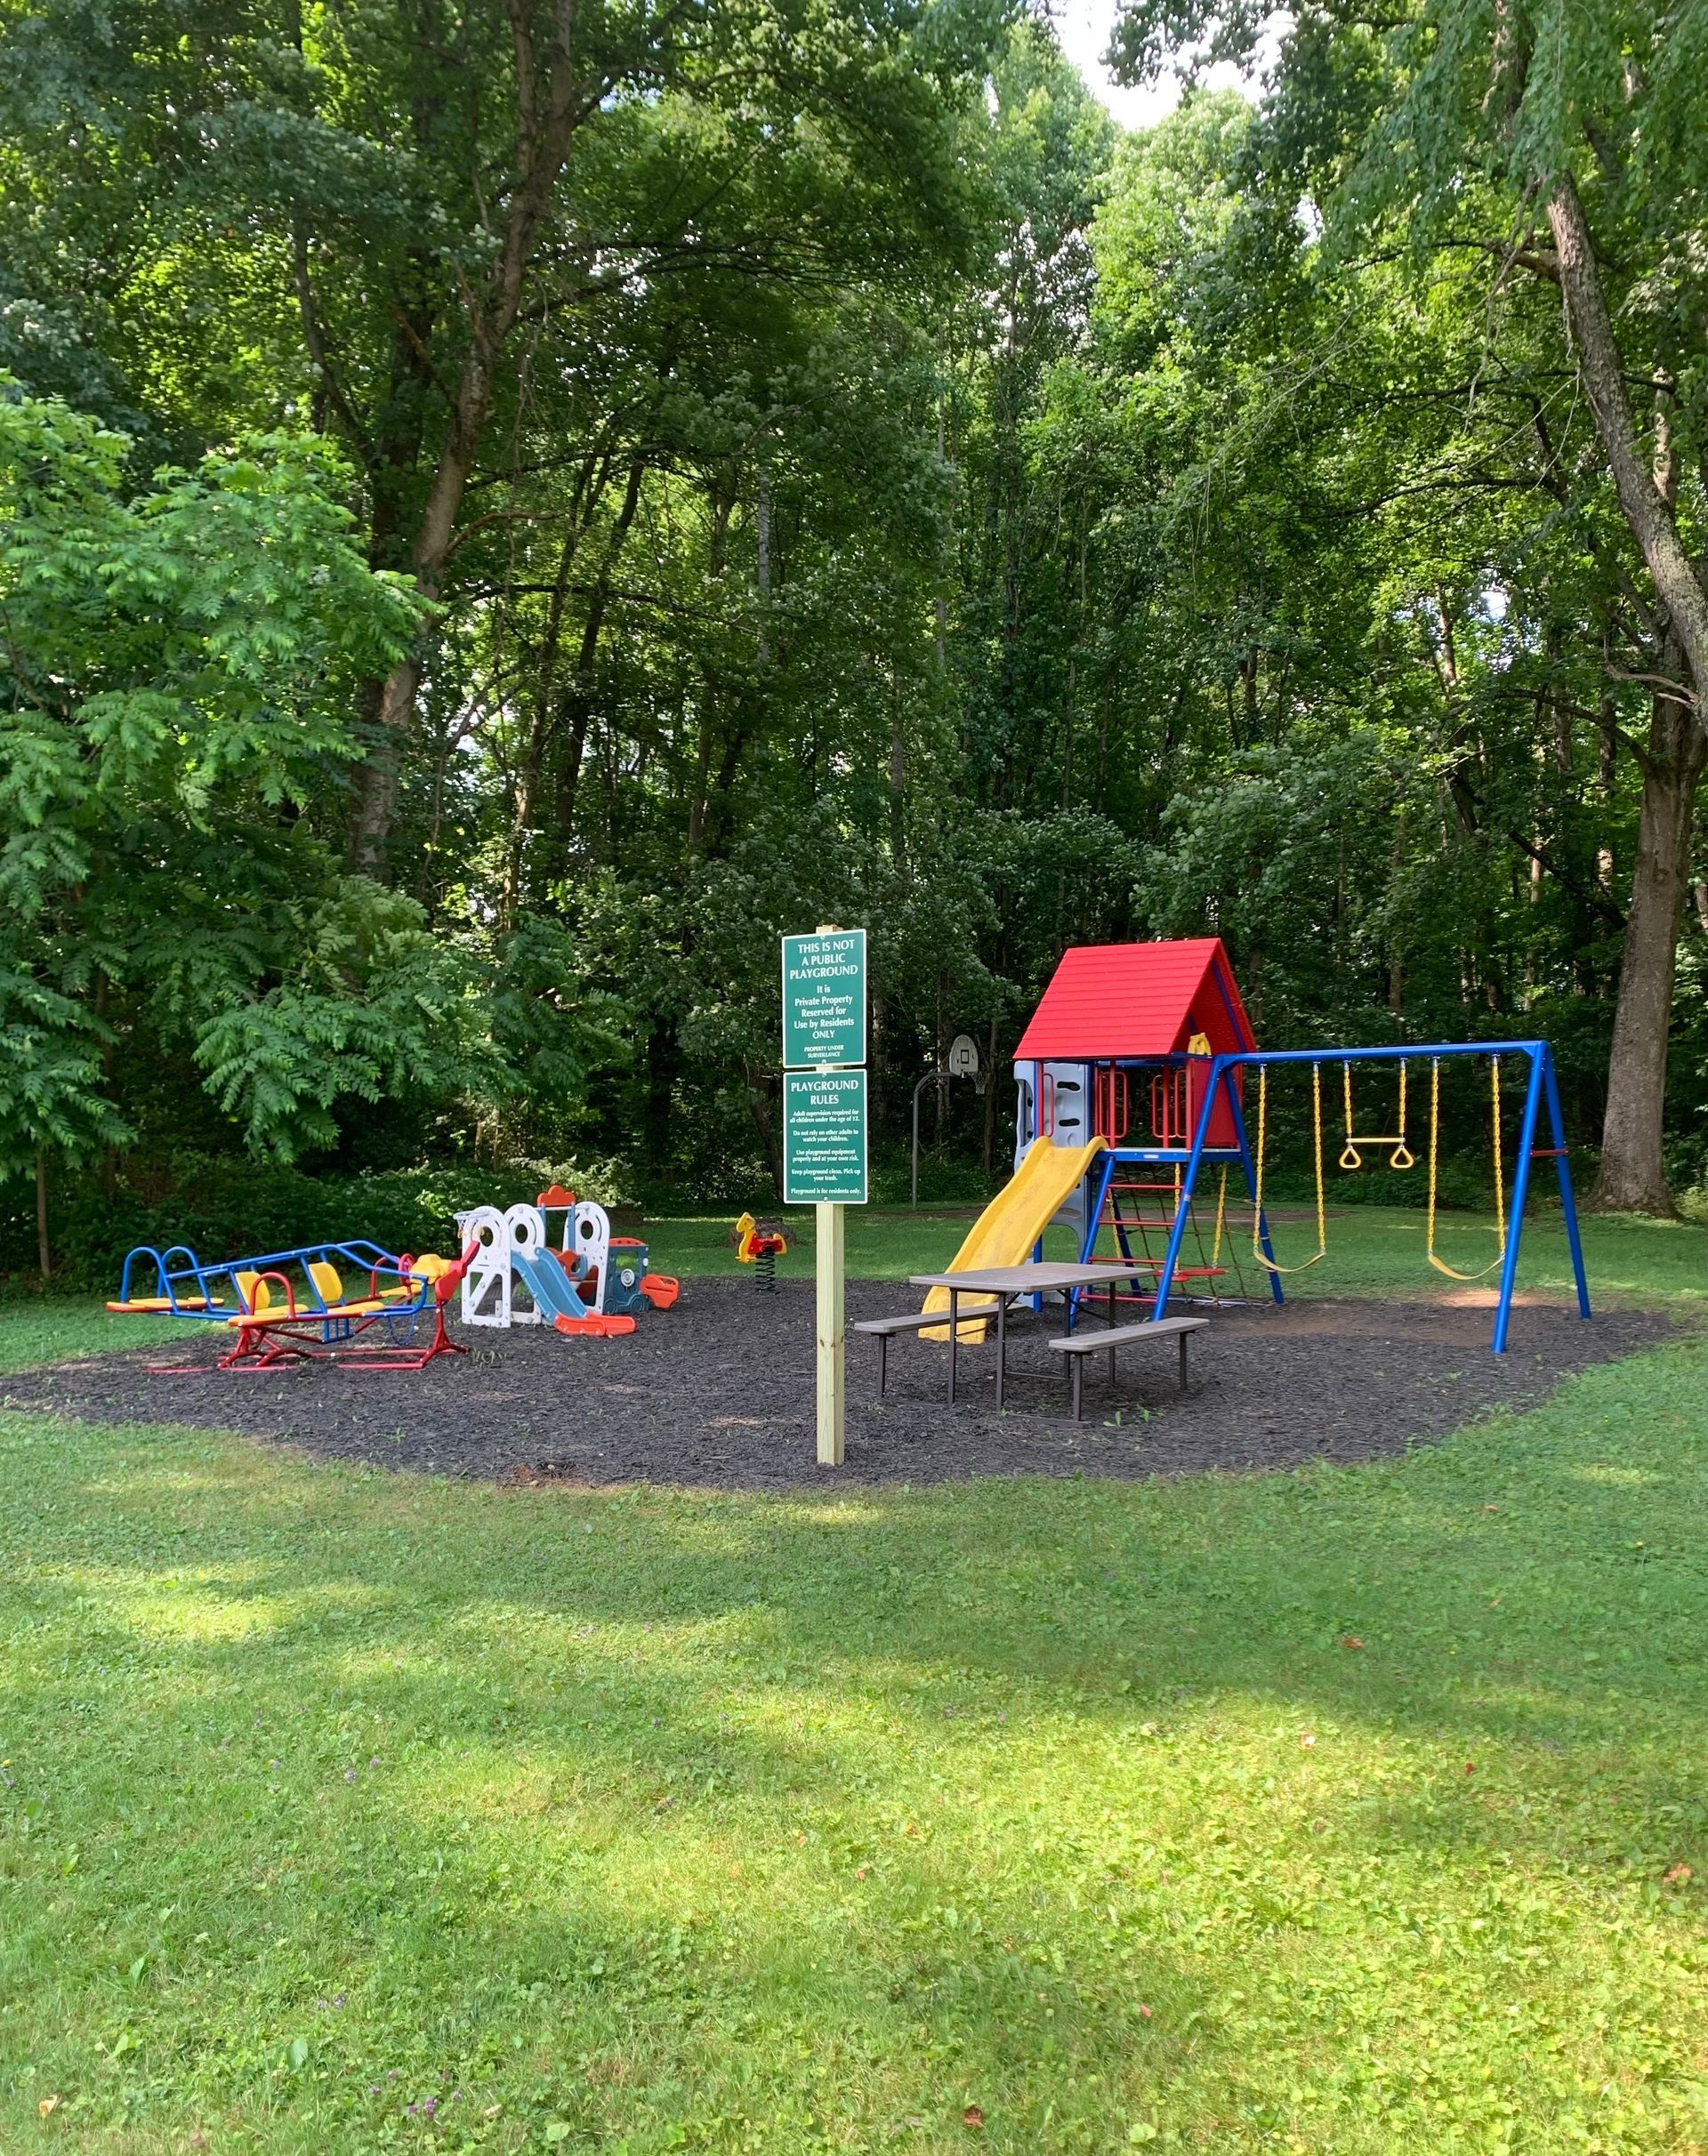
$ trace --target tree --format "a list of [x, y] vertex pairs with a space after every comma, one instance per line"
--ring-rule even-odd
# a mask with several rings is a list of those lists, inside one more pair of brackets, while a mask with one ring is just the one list
[[[954, 121], [975, 86], [998, 7], [808, 6], [803, 0], [645, 0], [591, 11], [569, 0], [488, 0], [455, 11], [426, 0], [289, 12], [284, 20], [195, 2], [185, 19], [133, 3], [109, 15], [44, 0], [15, 11], [3, 45], [14, 153], [9, 190], [36, 219], [22, 269], [36, 286], [82, 289], [85, 318], [120, 342], [179, 425], [205, 427], [262, 351], [276, 369], [275, 388], [337, 436], [361, 473], [370, 563], [407, 571], [427, 599], [454, 595], [471, 531], [538, 510], [499, 496], [463, 515], [489, 446], [500, 428], [499, 472], [535, 403], [584, 355], [590, 320], [631, 316], [648, 294], [720, 273], [801, 286], [861, 268], [882, 278], [940, 246], [963, 211]], [[366, 873], [383, 869], [434, 647], [427, 636], [366, 688], [364, 756], [355, 773], [350, 861]], [[188, 350], [168, 311], [181, 311], [188, 278], [212, 349]]]
[[[1514, 278], [1542, 279], [1559, 292], [1563, 357], [1578, 370], [1624, 531], [1610, 561], [1609, 646], [1614, 680], [1637, 678], [1652, 692], [1646, 740], [1615, 728], [1642, 768], [1642, 806], [1609, 1074], [1598, 1204], [1670, 1212], [1664, 1152], [1668, 1036], [1696, 795], [1708, 739], [1708, 567], [1700, 549], [1708, 479], [1708, 383], [1696, 358], [1705, 287], [1701, 249], [1691, 243], [1704, 174], [1698, 105], [1708, 29], [1700, 10], [1666, 11], [1642, 0], [1587, 12], [1551, 0], [1488, 9], [1475, 0], [1424, 0], [1382, 24], [1337, 0], [1299, 12], [1285, 39], [1269, 96], [1264, 150], [1271, 182], [1309, 193], [1342, 256], [1383, 244], [1399, 222], [1421, 276], [1433, 278], [1454, 250], [1485, 260], [1491, 311]], [[1250, 60], [1261, 27], [1259, 9], [1197, 0], [1146, 0], [1124, 11], [1116, 45], [1130, 78], [1154, 72], [1176, 52]], [[1644, 383], [1648, 408], [1640, 422], [1628, 385]], [[1593, 524], [1591, 503], [1575, 499], [1567, 511]]]
[[130, 491], [126, 438], [0, 379], [0, 1179], [86, 1157], [125, 1135], [113, 1094], [112, 1057], [121, 1034], [143, 1026], [160, 1042], [179, 1041], [252, 1144], [286, 1157], [325, 1133], [329, 1103], [342, 1091], [378, 1096], [466, 1074], [462, 988], [410, 905], [340, 876], [303, 817], [359, 751], [348, 714], [350, 684], [403, 647], [416, 627], [419, 607], [400, 582], [365, 567], [335, 496], [344, 475], [323, 442], [267, 436]]

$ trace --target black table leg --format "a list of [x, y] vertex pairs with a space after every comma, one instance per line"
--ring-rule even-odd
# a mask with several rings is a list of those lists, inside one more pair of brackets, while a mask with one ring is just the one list
[[949, 1291], [951, 1348], [948, 1394], [949, 1404], [955, 1404], [956, 1396], [957, 1356], [958, 1349], [958, 1291], [952, 1287]]
[[1179, 1386], [1183, 1395], [1188, 1389], [1188, 1335], [1183, 1331], [1179, 1337]]
[[1002, 1413], [1003, 1405], [1005, 1371], [1005, 1318], [1008, 1306], [1006, 1297], [999, 1297], [996, 1317], [998, 1356], [998, 1367], [996, 1383], [996, 1407], [998, 1414]]
[[887, 1357], [888, 1338], [886, 1334], [880, 1333], [878, 1337], [880, 1352], [879, 1392], [881, 1399], [884, 1395], [887, 1379]]

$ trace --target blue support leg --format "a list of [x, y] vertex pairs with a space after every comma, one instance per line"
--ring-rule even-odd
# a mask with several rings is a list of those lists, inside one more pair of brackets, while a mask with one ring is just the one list
[[1542, 1050], [1543, 1080], [1564, 1221], [1572, 1263], [1580, 1318], [1589, 1320], [1591, 1315], [1574, 1189], [1568, 1158], [1556, 1073], [1551, 1050], [1545, 1046]]
[[1088, 1209], [1086, 1227], [1082, 1237], [1080, 1263], [1092, 1263], [1094, 1259], [1096, 1240], [1102, 1216], [1102, 1211], [1116, 1164], [1113, 1153], [1106, 1148], [1094, 1172], [1096, 1179], [1094, 1193]]
[[[1088, 1179], [1095, 1178], [1095, 1188], [1088, 1203], [1086, 1227], [1082, 1236], [1080, 1263], [1092, 1263], [1094, 1259], [1096, 1240], [1109, 1184], [1112, 1179], [1116, 1164], [1113, 1153], [1106, 1148]], [[1080, 1290], [1069, 1290], [1067, 1294], [1068, 1312], [1067, 1330], [1071, 1333], [1076, 1327], [1080, 1294]], [[1035, 1307], [1042, 1309], [1042, 1296], [1033, 1298]]]
[[1153, 1322], [1164, 1317], [1196, 1185], [1196, 1178], [1206, 1141], [1218, 1085], [1226, 1078], [1223, 1058], [1218, 1057], [1213, 1060], [1189, 1154], [1183, 1172], [1176, 1212], [1162, 1270], [1158, 1275], [1153, 1308]]
[[1496, 1355], [1505, 1353], [1529, 1176], [1530, 1158], [1543, 1094], [1542, 1055], [1539, 1050], [1533, 1049], [1517, 1158], [1511, 1195], [1508, 1234], [1502, 1271], [1492, 1347]]

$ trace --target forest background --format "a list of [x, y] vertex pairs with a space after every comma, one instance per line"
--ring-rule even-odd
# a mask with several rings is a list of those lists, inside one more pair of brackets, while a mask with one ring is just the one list
[[[1708, 895], [1693, 819], [1708, 744], [1705, 9], [1436, 0], [1261, 10], [1135, 0], [1115, 36], [1126, 79], [1186, 73], [1180, 109], [1147, 132], [1120, 131], [1061, 56], [1047, 16], [998, 0], [118, 0], [0, 2], [0, 1270], [98, 1276], [132, 1240], [263, 1243], [358, 1231], [419, 1248], [449, 1204], [555, 1168], [599, 1196], [675, 1209], [762, 1195], [777, 1171], [778, 933], [830, 920], [869, 928], [877, 1190], [899, 1193], [913, 1090], [965, 1030], [999, 1082], [927, 1090], [928, 1195], [980, 1195], [1012, 1144], [1004, 1059], [1062, 948], [1073, 942], [1214, 933], [1225, 938], [1265, 1046], [1546, 1034], [1558, 1051], [1574, 1141], [1601, 1152], [1599, 1203], [1661, 1212], [1708, 1181]], [[1198, 70], [1264, 52], [1251, 98], [1196, 87]], [[1304, 1093], [1271, 1111], [1302, 1158]], [[1454, 1189], [1477, 1187], [1470, 1095]]]

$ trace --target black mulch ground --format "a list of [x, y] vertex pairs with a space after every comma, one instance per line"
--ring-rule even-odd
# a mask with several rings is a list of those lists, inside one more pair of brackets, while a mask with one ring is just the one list
[[[1211, 1313], [1211, 1330], [1193, 1336], [1192, 1391], [1178, 1395], [1173, 1346], [1124, 1350], [1113, 1391], [1103, 1356], [1088, 1359], [1084, 1422], [1069, 1419], [1067, 1377], [1035, 1320], [1017, 1317], [1011, 1333], [1008, 1412], [994, 1413], [994, 1348], [962, 1349], [963, 1398], [952, 1412], [946, 1404], [947, 1349], [901, 1338], [890, 1345], [889, 1396], [876, 1401], [876, 1343], [850, 1333], [847, 1483], [922, 1482], [1022, 1473], [1126, 1476], [1390, 1456], [1496, 1408], [1535, 1404], [1572, 1371], [1625, 1356], [1667, 1335], [1664, 1315], [1627, 1309], [1582, 1322], [1567, 1307], [1536, 1304], [1515, 1309], [1509, 1354], [1489, 1353], [1490, 1310], [1479, 1305], [1311, 1300]], [[796, 1280], [764, 1298], [744, 1280], [689, 1280], [675, 1310], [642, 1315], [636, 1334], [614, 1340], [568, 1339], [544, 1329], [454, 1331], [475, 1350], [416, 1373], [345, 1371], [323, 1364], [254, 1373], [150, 1374], [149, 1363], [215, 1359], [222, 1340], [186, 1325], [186, 1346], [125, 1352], [0, 1379], [3, 1403], [125, 1423], [193, 1423], [289, 1443], [318, 1456], [460, 1476], [776, 1489], [824, 1485], [813, 1459], [813, 1289]], [[850, 1319], [915, 1308], [913, 1291], [896, 1283], [850, 1283]]]

